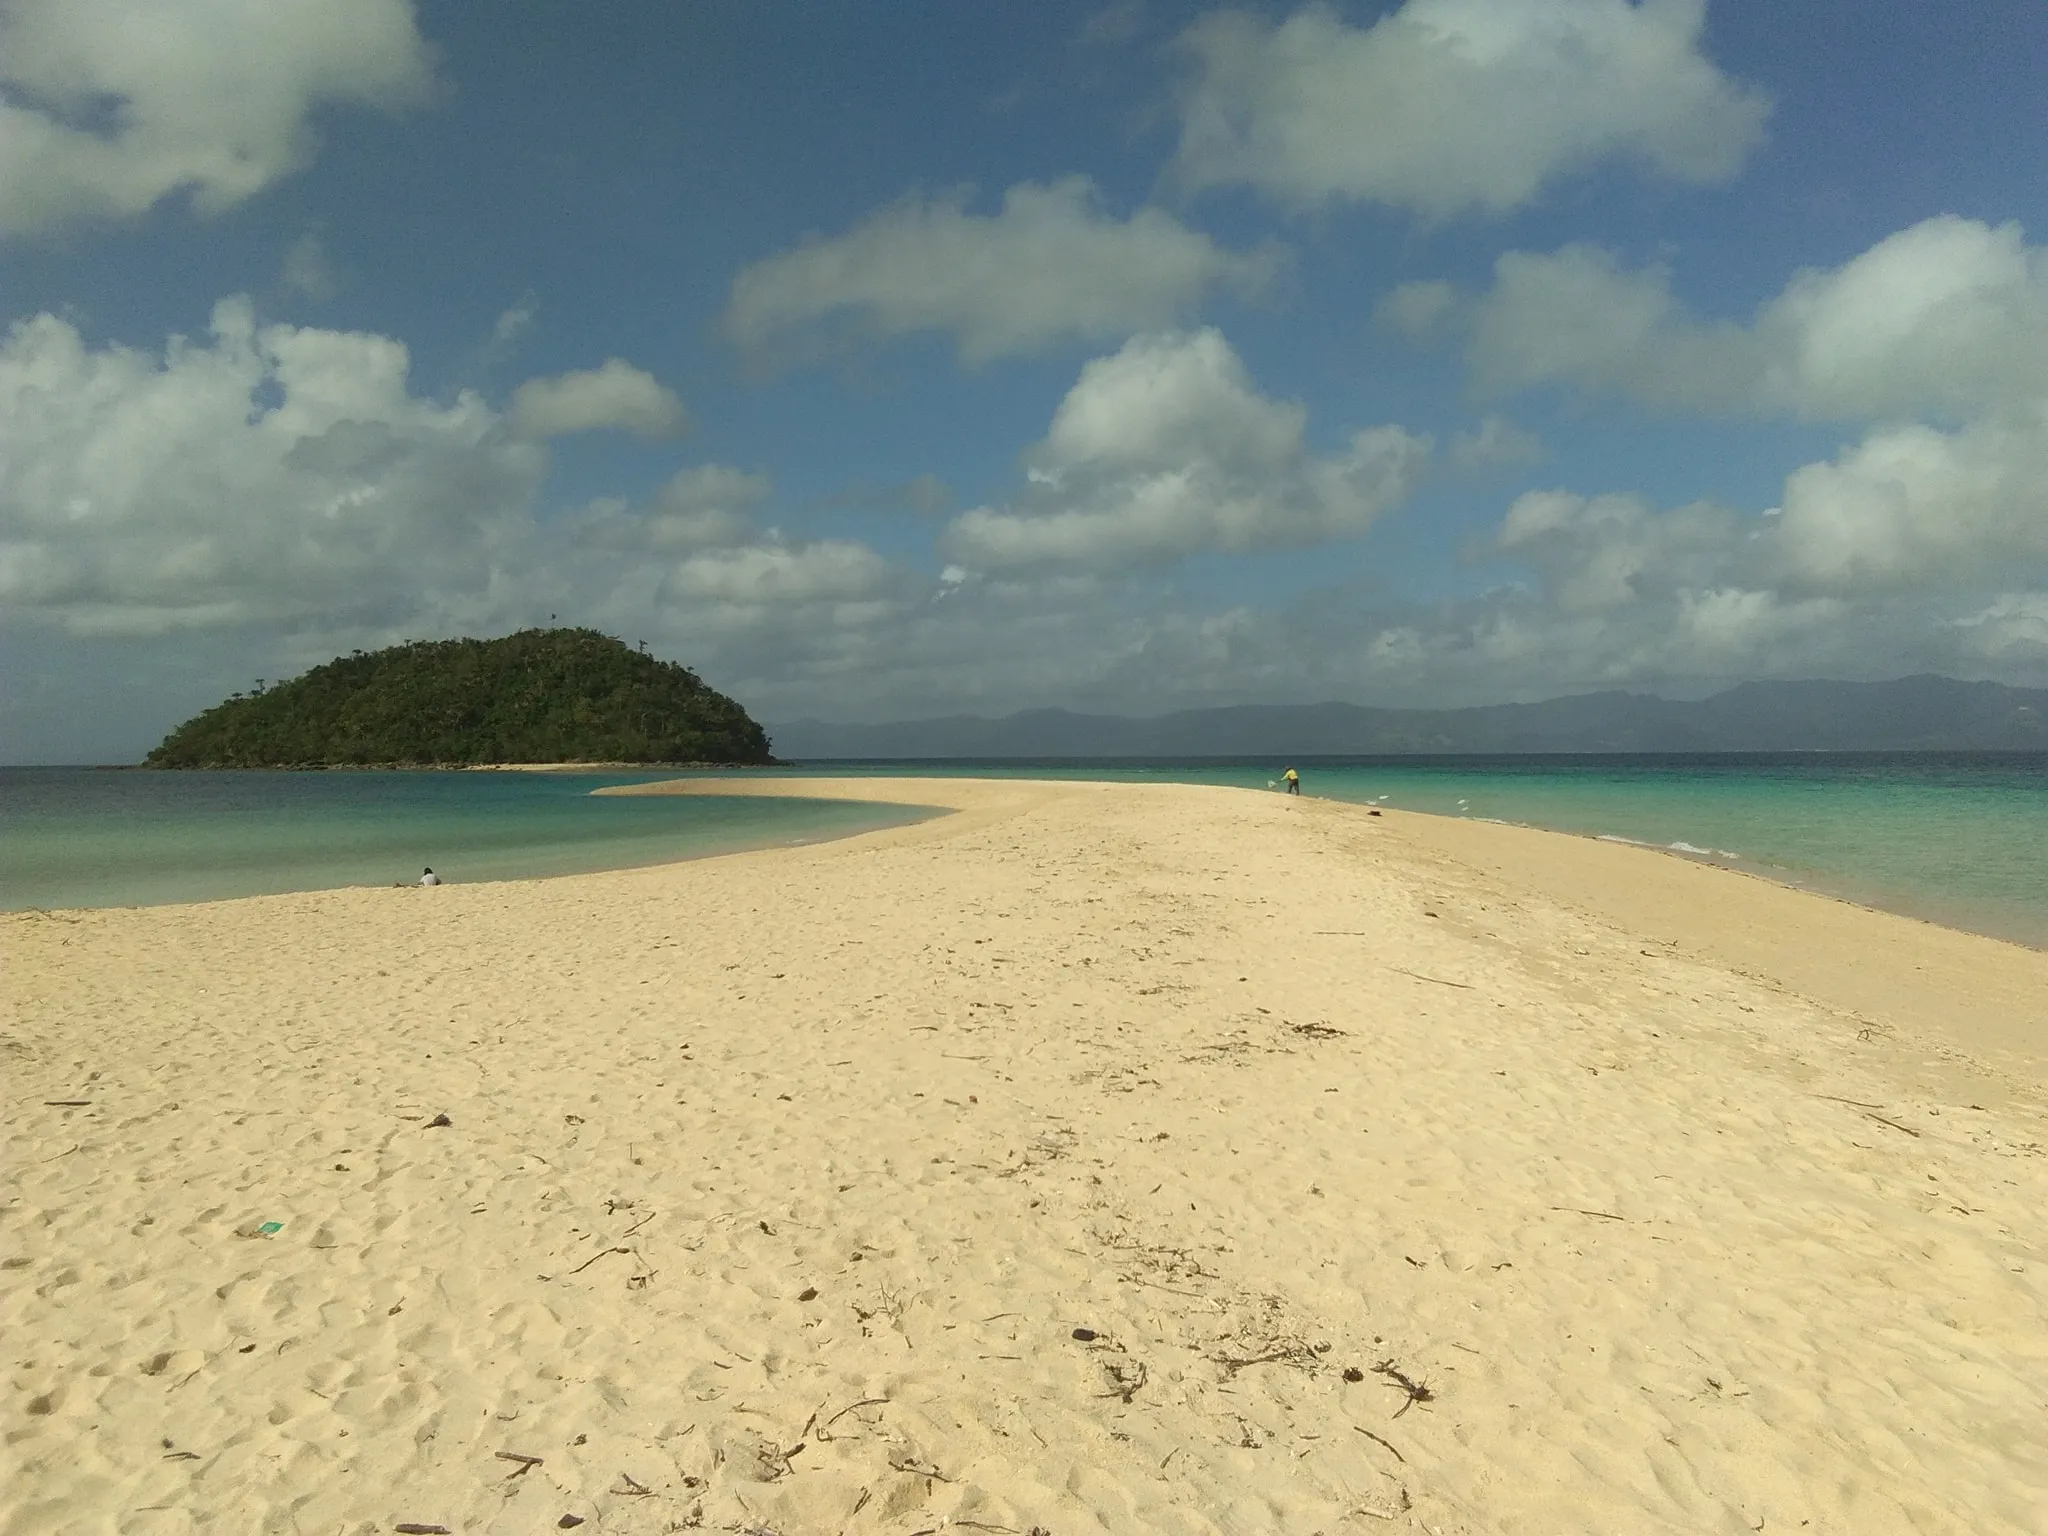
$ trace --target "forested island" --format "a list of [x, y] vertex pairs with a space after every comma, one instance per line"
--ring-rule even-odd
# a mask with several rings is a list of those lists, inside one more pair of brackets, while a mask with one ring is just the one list
[[494, 640], [424, 641], [341, 657], [284, 683], [232, 697], [173, 730], [143, 766], [169, 769], [465, 766], [492, 763], [772, 763], [768, 736], [737, 702], [710, 688], [685, 666], [657, 659], [589, 628], [532, 629]]

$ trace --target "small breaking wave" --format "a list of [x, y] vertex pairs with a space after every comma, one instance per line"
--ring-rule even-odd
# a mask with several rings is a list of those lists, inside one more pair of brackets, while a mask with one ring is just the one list
[[1603, 833], [1596, 835], [1597, 840], [1665, 851], [1672, 851], [1691, 856], [1718, 859], [1740, 860], [1742, 855], [1733, 851], [1698, 846], [1683, 840], [1661, 843], [1638, 839], [1616, 834]]

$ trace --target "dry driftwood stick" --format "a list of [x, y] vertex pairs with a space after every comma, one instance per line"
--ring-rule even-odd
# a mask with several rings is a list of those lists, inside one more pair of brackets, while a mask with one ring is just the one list
[[1375, 1433], [1360, 1426], [1352, 1425], [1354, 1429], [1388, 1450], [1397, 1460], [1405, 1464], [1405, 1458], [1392, 1443]]
[[621, 1246], [615, 1246], [601, 1250], [575, 1269], [567, 1273], [570, 1275], [579, 1274], [604, 1257], [616, 1254], [627, 1253], [631, 1250]]
[[1399, 967], [1389, 967], [1398, 973], [1436, 984], [1467, 990], [1475, 989], [1472, 985], [1426, 975]]

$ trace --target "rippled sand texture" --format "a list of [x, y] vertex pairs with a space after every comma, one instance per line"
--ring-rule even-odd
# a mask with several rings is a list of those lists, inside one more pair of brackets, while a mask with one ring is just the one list
[[[1794, 949], [1847, 948], [1792, 979], [1690, 939], [1668, 873], [1680, 866], [1723, 933], [1763, 885], [1640, 851], [1522, 833], [1510, 859], [1477, 827], [1446, 843], [1426, 820], [1258, 793], [1184, 786], [867, 781], [838, 791], [964, 806], [961, 814], [835, 844], [543, 883], [323, 893], [193, 907], [12, 916], [5, 924], [4, 1531], [537, 1533], [579, 1516], [589, 1531], [1008, 1532], [2039, 1532], [2048, 1528], [2048, 1129], [2034, 1048], [2048, 1039], [2048, 956], [1778, 891], [1772, 932]], [[1928, 964], [1958, 975], [1937, 1032], [1926, 1021]], [[1852, 1002], [1826, 996], [1829, 973], [1861, 979]], [[1920, 1012], [1884, 1012], [1886, 974]]]

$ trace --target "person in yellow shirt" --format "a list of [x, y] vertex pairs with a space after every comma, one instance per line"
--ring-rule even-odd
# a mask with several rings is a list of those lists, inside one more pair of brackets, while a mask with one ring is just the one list
[[1300, 791], [1300, 781], [1298, 772], [1290, 765], [1283, 774], [1283, 779], [1287, 794], [1298, 795]]

